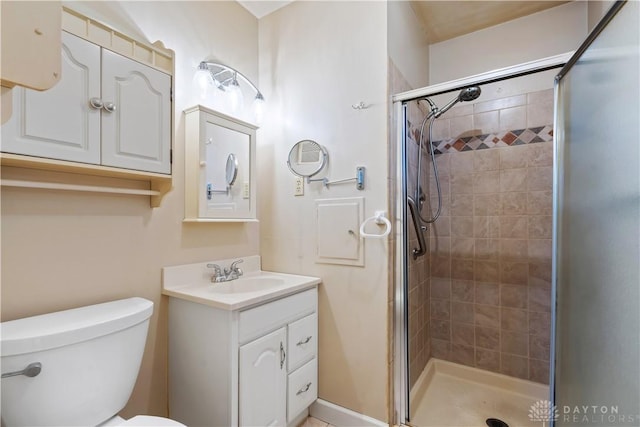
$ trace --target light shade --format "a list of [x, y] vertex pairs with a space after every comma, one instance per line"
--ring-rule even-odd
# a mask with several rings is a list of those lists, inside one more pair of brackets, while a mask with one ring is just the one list
[[256, 124], [260, 125], [262, 122], [264, 113], [264, 109], [265, 99], [259, 91], [253, 101], [253, 109], [254, 117]]
[[[222, 97], [233, 115], [240, 116], [250, 116], [251, 114], [247, 112], [243, 112], [245, 106], [244, 101], [243, 89], [247, 89], [247, 85], [256, 93], [253, 104], [253, 115], [257, 124], [261, 122], [263, 114], [264, 102], [264, 98], [258, 89], [246, 76], [234, 69], [225, 65], [213, 62], [203, 61], [199, 65], [197, 71], [194, 76], [194, 88], [202, 99], [206, 99], [215, 94], [219, 94], [215, 87], [225, 94]], [[238, 78], [242, 80], [244, 84], [240, 86]]]
[[211, 73], [207, 67], [202, 68], [201, 63], [193, 78], [193, 85], [195, 90], [199, 95], [201, 99], [206, 99], [212, 91], [214, 85], [214, 81], [213, 77]]
[[239, 114], [241, 112], [244, 105], [244, 97], [241, 89], [235, 77], [228, 85], [225, 91], [228, 94], [230, 107], [231, 111], [235, 114]]

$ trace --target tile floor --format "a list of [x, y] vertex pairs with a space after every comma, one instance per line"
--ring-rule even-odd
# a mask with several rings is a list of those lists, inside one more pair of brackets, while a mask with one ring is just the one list
[[299, 427], [334, 427], [334, 426], [312, 417], [308, 417]]

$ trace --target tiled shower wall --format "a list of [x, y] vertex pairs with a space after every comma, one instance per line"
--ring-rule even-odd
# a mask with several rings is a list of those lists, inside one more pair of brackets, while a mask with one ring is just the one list
[[[437, 161], [443, 193], [443, 213], [430, 230], [430, 261], [426, 269], [410, 270], [418, 300], [430, 305], [419, 309], [413, 315], [429, 317], [421, 324], [430, 329], [419, 333], [417, 346], [423, 345], [418, 362], [430, 352], [423, 347], [431, 343], [430, 356], [548, 384], [550, 328], [551, 231], [552, 221], [552, 148], [553, 93], [549, 90], [478, 103], [459, 105], [435, 122], [433, 140], [438, 150]], [[431, 210], [435, 212], [436, 194], [435, 181], [430, 177]], [[430, 296], [419, 296], [423, 285], [430, 282]]]
[[[409, 255], [408, 264], [409, 338], [409, 374], [410, 388], [414, 385], [431, 357], [430, 322], [430, 258], [428, 253], [415, 260]], [[418, 153], [417, 136], [414, 131], [426, 115], [417, 102], [410, 102], [407, 106], [407, 117], [410, 125], [406, 127], [412, 131], [407, 134], [408, 183], [408, 192], [411, 196], [415, 190], [415, 182], [417, 174], [417, 165]], [[428, 183], [429, 175], [427, 171], [431, 164], [427, 151], [423, 149], [422, 170], [422, 189], [429, 189]], [[408, 215], [408, 253], [418, 246], [418, 240], [409, 212]]]

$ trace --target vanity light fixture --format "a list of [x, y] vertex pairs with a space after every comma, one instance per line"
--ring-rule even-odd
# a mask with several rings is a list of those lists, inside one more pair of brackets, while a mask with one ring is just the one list
[[234, 114], [239, 114], [242, 110], [244, 103], [244, 98], [242, 90], [239, 84], [238, 79], [242, 80], [256, 92], [253, 103], [253, 108], [255, 120], [259, 124], [262, 118], [265, 99], [255, 84], [240, 72], [233, 68], [219, 63], [207, 61], [203, 61], [199, 63], [198, 68], [194, 77], [194, 82], [202, 97], [204, 98], [208, 97], [211, 90], [218, 90], [224, 93], [228, 96], [231, 109]]

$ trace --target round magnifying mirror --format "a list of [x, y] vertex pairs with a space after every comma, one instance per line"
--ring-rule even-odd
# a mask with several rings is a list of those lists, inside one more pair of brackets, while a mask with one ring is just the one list
[[316, 142], [311, 140], [301, 140], [293, 146], [289, 153], [287, 164], [290, 170], [296, 175], [302, 177], [311, 177], [319, 173], [325, 166], [328, 158], [328, 154], [325, 148]]
[[228, 187], [231, 187], [234, 183], [237, 177], [238, 169], [238, 161], [234, 153], [229, 153], [226, 163], [226, 180]]

